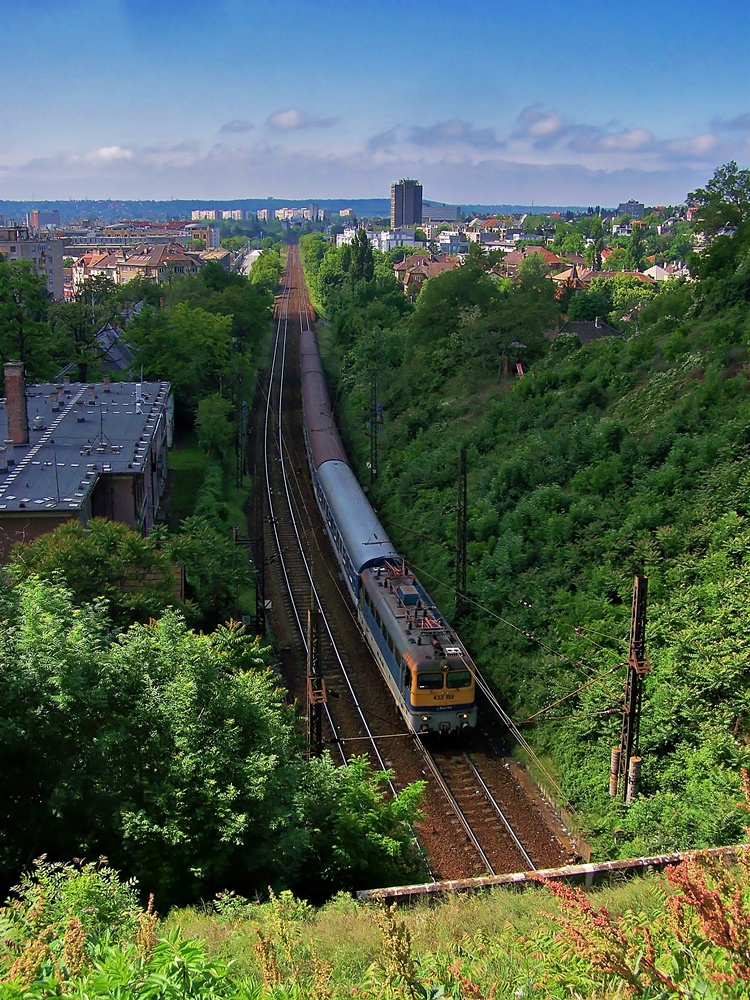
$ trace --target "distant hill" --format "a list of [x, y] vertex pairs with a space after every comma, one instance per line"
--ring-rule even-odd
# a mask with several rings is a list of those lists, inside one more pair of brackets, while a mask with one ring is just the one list
[[[256, 211], [261, 208], [306, 207], [313, 203], [334, 213], [344, 208], [352, 208], [358, 218], [382, 218], [390, 215], [390, 200], [386, 198], [358, 199], [285, 199], [240, 198], [232, 199], [172, 200], [168, 201], [130, 200], [0, 201], [0, 219], [21, 222], [30, 210], [59, 211], [62, 224], [95, 219], [110, 223], [130, 218], [150, 221], [190, 218], [191, 211], [198, 209], [225, 209], [239, 208], [248, 211]], [[511, 214], [580, 211], [580, 207], [566, 206], [476, 205], [461, 206], [464, 214]]]

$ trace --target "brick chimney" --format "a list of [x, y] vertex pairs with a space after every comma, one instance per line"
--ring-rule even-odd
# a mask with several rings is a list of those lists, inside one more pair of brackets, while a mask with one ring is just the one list
[[4, 364], [4, 377], [6, 397], [7, 426], [8, 438], [16, 445], [29, 444], [28, 415], [27, 411], [23, 361], [9, 361]]

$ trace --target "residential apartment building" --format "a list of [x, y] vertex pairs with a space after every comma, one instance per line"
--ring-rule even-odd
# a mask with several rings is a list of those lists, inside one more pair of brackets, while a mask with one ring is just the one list
[[390, 223], [392, 229], [413, 225], [420, 226], [422, 221], [422, 186], [418, 181], [411, 179], [401, 179], [398, 183], [394, 183], [391, 187], [391, 216]]
[[0, 227], [0, 254], [8, 261], [29, 261], [37, 273], [45, 279], [48, 294], [53, 301], [62, 301], [64, 294], [63, 271], [63, 240], [32, 235], [27, 226]]
[[76, 292], [87, 279], [99, 276], [107, 277], [118, 285], [123, 285], [135, 278], [142, 277], [156, 284], [164, 284], [177, 277], [196, 274], [201, 266], [198, 260], [186, 252], [180, 244], [145, 244], [131, 248], [107, 252], [92, 251], [79, 258], [73, 265], [73, 288]]
[[28, 212], [27, 217], [27, 224], [32, 233], [39, 233], [42, 229], [50, 227], [57, 228], [60, 226], [60, 214], [59, 210], [45, 212], [34, 209]]
[[456, 222], [459, 218], [460, 210], [458, 206], [423, 202], [422, 207], [422, 215], [421, 222], [426, 223]]
[[167, 475], [167, 450], [173, 442], [173, 402], [169, 382], [109, 382], [108, 378], [99, 383], [53, 383], [25, 386], [22, 362], [12, 361], [4, 365], [6, 398], [0, 401], [0, 436], [5, 442], [0, 449], [0, 561], [5, 561], [14, 542], [28, 542], [72, 519], [85, 526], [92, 517], [104, 517], [127, 524], [146, 535], [154, 525]]
[[618, 207], [618, 215], [626, 215], [635, 220], [639, 220], [643, 219], [645, 212], [645, 205], [632, 199], [624, 203], [620, 203]]

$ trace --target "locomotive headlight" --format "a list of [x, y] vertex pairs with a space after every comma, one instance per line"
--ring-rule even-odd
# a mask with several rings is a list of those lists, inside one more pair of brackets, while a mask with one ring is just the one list
[[430, 721], [431, 717], [432, 716], [427, 715], [423, 715], [421, 718], [422, 723], [423, 722], [427, 722]]

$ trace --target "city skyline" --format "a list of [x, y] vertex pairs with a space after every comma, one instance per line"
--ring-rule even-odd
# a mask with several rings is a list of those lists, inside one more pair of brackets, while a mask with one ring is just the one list
[[575, 0], [561, 6], [544, 0], [521, 9], [508, 3], [380, 1], [356, 9], [342, 0], [226, 0], [147, 3], [143, 0], [75, 0], [64, 6], [4, 0], [6, 80], [13, 81], [0, 118], [0, 199], [353, 198], [386, 197], [397, 177], [419, 177], [425, 199], [456, 204], [612, 205], [632, 197], [650, 204], [680, 202], [728, 159], [750, 162], [750, 103], [743, 71], [750, 9], [734, 0], [708, 10], [702, 2], [612, 3], [599, 10]]

